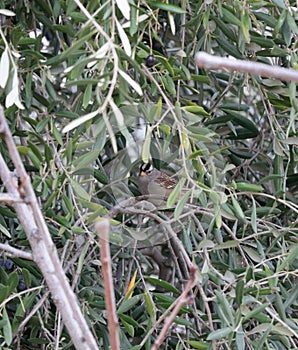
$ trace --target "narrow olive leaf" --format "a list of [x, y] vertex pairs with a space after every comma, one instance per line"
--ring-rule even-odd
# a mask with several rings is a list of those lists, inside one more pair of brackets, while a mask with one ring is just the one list
[[83, 99], [83, 107], [86, 108], [89, 104], [91, 100], [92, 90], [92, 84], [87, 84], [86, 88], [84, 92]]
[[[148, 19], [149, 15], [145, 14], [143, 14], [138, 17], [137, 18], [137, 22], [138, 24]], [[131, 21], [127, 21], [129, 22], [125, 22], [122, 26], [122, 28], [131, 28]]]
[[160, 279], [158, 278], [150, 277], [146, 277], [146, 281], [154, 286], [158, 286], [163, 288], [169, 291], [174, 293], [178, 294], [181, 292], [178, 289], [168, 282]]
[[92, 172], [93, 172], [94, 163], [98, 158], [100, 151], [98, 150], [93, 150], [95, 151], [90, 151], [82, 155], [73, 161], [72, 165], [74, 166], [74, 170], [72, 171], [77, 171], [80, 169], [84, 169], [89, 166]]
[[215, 214], [215, 223], [217, 228], [220, 228], [222, 225], [222, 217], [220, 209], [218, 209]]
[[78, 274], [81, 274], [82, 269], [85, 263], [85, 256], [86, 258], [87, 251], [90, 245], [90, 241], [88, 239], [87, 241], [83, 248], [81, 252], [78, 260], [77, 271]]
[[253, 196], [251, 197], [252, 201], [252, 205], [251, 220], [251, 225], [254, 232], [257, 233], [257, 219], [256, 208], [256, 204]]
[[134, 296], [129, 299], [124, 300], [120, 305], [117, 311], [117, 315], [119, 313], [124, 313], [128, 311], [132, 308], [143, 298], [143, 294], [139, 294], [139, 295]]
[[175, 73], [174, 69], [169, 61], [170, 60], [164, 57], [159, 55], [155, 55], [155, 56], [158, 60], [170, 74], [172, 77], [176, 74]]
[[145, 293], [145, 297], [146, 309], [149, 315], [152, 322], [154, 323], [156, 320], [156, 307], [153, 301], [151, 296], [146, 292]]
[[236, 240], [230, 240], [228, 241], [227, 241], [221, 244], [219, 244], [213, 247], [212, 250], [219, 250], [231, 248], [235, 248], [235, 247], [239, 246], [240, 242]]
[[7, 47], [2, 54], [0, 62], [0, 73], [1, 71], [0, 78], [0, 87], [4, 89], [6, 85], [9, 75], [10, 65], [8, 52]]
[[222, 13], [224, 20], [228, 23], [233, 24], [239, 27], [241, 27], [241, 23], [240, 19], [237, 18], [232, 12], [227, 9], [223, 7], [222, 9]]
[[149, 112], [148, 118], [151, 124], [153, 124], [155, 120], [159, 120], [161, 116], [162, 112], [162, 99], [160, 98], [157, 103], [152, 105]]
[[142, 345], [137, 345], [132, 347], [131, 346], [130, 350], [142, 350], [140, 349], [144, 346]]
[[[285, 310], [293, 304], [295, 304], [295, 306], [298, 299], [298, 290], [297, 286], [294, 286], [291, 292], [288, 291], [287, 297], [284, 303], [284, 304]], [[294, 305], [293, 306], [294, 308]]]
[[2, 232], [6, 237], [11, 238], [11, 236], [9, 232], [5, 227], [0, 224], [0, 232]]
[[249, 43], [250, 41], [250, 30], [251, 24], [249, 15], [247, 11], [244, 11], [246, 12], [242, 15], [241, 22], [241, 27], [244, 38], [246, 43]]
[[185, 129], [182, 133], [181, 138], [182, 136], [182, 143], [183, 149], [187, 151], [188, 150], [190, 149], [190, 141], [188, 135], [185, 131]]
[[237, 329], [236, 331], [236, 335], [235, 339], [237, 348], [237, 350], [245, 350], [245, 343], [244, 332], [241, 324]]
[[158, 8], [162, 10], [171, 12], [177, 14], [184, 14], [186, 11], [180, 7], [179, 7], [175, 5], [170, 4], [159, 1], [153, 1], [155, 2], [150, 2], [150, 5], [155, 8]]
[[90, 201], [90, 196], [82, 186], [77, 182], [71, 179], [70, 183], [76, 195], [81, 198], [87, 201]]
[[130, 42], [123, 28], [117, 19], [115, 19], [116, 24], [119, 36], [120, 36], [121, 42], [122, 42], [125, 53], [130, 57], [132, 52]]
[[117, 7], [118, 7], [124, 17], [128, 20], [130, 19], [130, 6], [128, 0], [116, 0]]
[[144, 163], [148, 163], [149, 161], [150, 149], [151, 141], [151, 137], [153, 129], [152, 126], [147, 132], [144, 143], [142, 149], [142, 160]]
[[[129, 28], [129, 34], [132, 36], [134, 36], [134, 33], [135, 35], [138, 29], [138, 24], [137, 20], [138, 20], [137, 16], [139, 12], [139, 9], [138, 9], [134, 6], [131, 7], [130, 16], [130, 25], [126, 28]], [[122, 28], [124, 28], [124, 25], [122, 25]]]
[[235, 300], [239, 308], [242, 304], [243, 295], [244, 289], [244, 279], [243, 281], [242, 279], [237, 282], [235, 290], [236, 294]]
[[263, 261], [262, 257], [261, 257], [257, 251], [257, 250], [254, 249], [250, 247], [243, 246], [242, 248], [248, 257], [255, 262], [260, 263]]
[[175, 35], [176, 33], [176, 29], [175, 25], [174, 16], [170, 13], [168, 13], [168, 17], [171, 30], [172, 35]]
[[298, 254], [298, 244], [291, 246], [290, 248], [290, 252], [288, 255], [278, 267], [276, 272], [278, 272], [282, 271], [287, 268], [287, 266], [291, 265], [297, 258]]
[[188, 200], [190, 196], [191, 191], [190, 190], [186, 192], [178, 202], [174, 212], [174, 216], [175, 220], [177, 220], [182, 212], [184, 208], [184, 207]]
[[184, 341], [192, 347], [192, 348], [202, 350], [208, 350], [210, 347], [210, 343], [199, 341], [190, 340], [186, 340]]
[[123, 113], [121, 111], [116, 105], [114, 102], [115, 101], [111, 98], [109, 102], [110, 105], [112, 109], [118, 125], [120, 131], [125, 138], [127, 142], [127, 144], [129, 144], [134, 141], [133, 140], [131, 133], [128, 130], [125, 124]]
[[252, 311], [248, 312], [243, 318], [243, 324], [257, 315], [261, 313], [270, 305], [269, 303], [265, 303], [261, 305], [253, 308]]
[[218, 340], [223, 338], [227, 336], [231, 333], [233, 332], [233, 331], [232, 327], [223, 327], [225, 328], [221, 328], [215, 331], [213, 331], [208, 335], [207, 340]]
[[133, 291], [136, 285], [136, 280], [137, 272], [138, 270], [136, 269], [130, 281], [126, 291], [125, 296], [126, 299], [130, 299], [132, 297]]
[[12, 329], [10, 321], [5, 307], [2, 311], [2, 325], [4, 338], [6, 345], [10, 346], [10, 345], [12, 342]]
[[67, 125], [62, 129], [62, 133], [66, 133], [79, 126], [80, 125], [93, 118], [98, 114], [98, 110], [94, 111], [78, 118], [74, 120]]
[[167, 91], [171, 94], [175, 95], [176, 93], [176, 87], [170, 74], [165, 74], [162, 78], [163, 83]]
[[242, 222], [246, 224], [247, 222], [247, 221], [243, 212], [239, 204], [233, 195], [231, 195], [232, 205], [233, 203], [233, 209], [234, 213], [238, 219]]
[[19, 83], [17, 73], [17, 71], [14, 71], [13, 74], [12, 84], [12, 88], [6, 97], [5, 104], [5, 105], [7, 108], [13, 105], [14, 104], [20, 109], [24, 109], [24, 107], [21, 102], [20, 100], [19, 89]]
[[167, 207], [169, 208], [173, 207], [176, 202], [181, 194], [183, 185], [184, 185], [185, 181], [185, 179], [183, 178], [181, 178], [173, 190], [170, 194], [167, 200]]
[[143, 94], [142, 90], [139, 84], [131, 78], [128, 74], [123, 71], [119, 69], [118, 71], [119, 73], [127, 82], [141, 97]]
[[1, 15], [10, 16], [15, 16], [15, 13], [9, 10], [5, 9], [0, 9], [0, 13]]
[[119, 314], [121, 315], [118, 315], [120, 319], [122, 324], [124, 325], [125, 329], [130, 337], [134, 337], [134, 330], [135, 330], [134, 326], [133, 326], [126, 321], [122, 316], [124, 314]]
[[221, 314], [221, 318], [223, 318], [228, 324], [232, 326], [234, 324], [235, 314], [234, 316], [234, 311], [229, 302], [225, 294], [220, 293], [222, 292], [216, 291], [215, 291], [219, 313]]
[[260, 192], [264, 191], [264, 188], [260, 185], [252, 184], [244, 182], [237, 182], [236, 185], [236, 189], [242, 191], [256, 192]]
[[196, 105], [193, 105], [189, 106], [185, 106], [181, 108], [186, 111], [194, 114], [198, 114], [206, 117], [211, 118], [211, 116], [208, 112], [207, 113], [203, 107]]

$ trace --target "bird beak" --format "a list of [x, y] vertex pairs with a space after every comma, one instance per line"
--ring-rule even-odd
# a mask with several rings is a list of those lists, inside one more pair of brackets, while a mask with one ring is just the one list
[[140, 174], [140, 176], [146, 176], [146, 173], [143, 171], [141, 171]]

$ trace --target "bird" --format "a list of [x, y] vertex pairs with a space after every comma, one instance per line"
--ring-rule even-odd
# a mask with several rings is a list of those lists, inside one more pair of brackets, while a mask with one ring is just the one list
[[155, 168], [151, 163], [142, 163], [140, 167], [139, 173], [137, 179], [138, 186], [140, 191], [142, 195], [148, 195], [148, 201], [152, 203], [157, 206], [165, 204], [169, 196], [177, 184], [177, 181], [168, 175]]

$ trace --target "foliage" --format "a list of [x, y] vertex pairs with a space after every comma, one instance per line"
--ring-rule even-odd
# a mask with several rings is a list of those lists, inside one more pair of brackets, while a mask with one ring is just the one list
[[[122, 201], [139, 193], [136, 184], [136, 174], [141, 161], [153, 160], [155, 166], [171, 174], [175, 173], [190, 190], [180, 199], [177, 186], [167, 204], [170, 209], [156, 212], [160, 221], [135, 213], [120, 213], [112, 218], [111, 246], [123, 349], [150, 348], [163, 325], [161, 316], [177, 297], [186, 277], [184, 262], [175, 257], [168, 239], [167, 222], [182, 241], [186, 251], [199, 269], [198, 286], [193, 292], [194, 303], [181, 310], [164, 345], [163, 349], [293, 349], [298, 347], [297, 262], [297, 119], [298, 104], [295, 84], [252, 75], [198, 69], [194, 63], [194, 54], [200, 50], [220, 55], [297, 68], [297, 10], [295, 1], [174, 1], [169, 3], [152, 0], [145, 2], [125, 1], [1, 1], [0, 103], [6, 107], [6, 115], [25, 163], [68, 276], [99, 344], [108, 350], [108, 331], [106, 323], [99, 249], [92, 225], [96, 217], [108, 215], [111, 209]], [[0, 298], [2, 319], [0, 323], [1, 345], [3, 349], [72, 348], [71, 341], [43, 284], [42, 277], [34, 263], [13, 258], [14, 269], [1, 268]], [[14, 246], [29, 249], [27, 240], [13, 210], [0, 204], [0, 237]], [[132, 297], [125, 296], [127, 286], [136, 268], [138, 273]], [[23, 277], [27, 290], [18, 290], [19, 275]], [[6, 157], [7, 151], [2, 141], [0, 151]]]

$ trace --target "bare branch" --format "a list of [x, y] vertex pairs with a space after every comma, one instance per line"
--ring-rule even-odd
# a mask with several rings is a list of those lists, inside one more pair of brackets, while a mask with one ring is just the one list
[[110, 225], [108, 219], [102, 219], [96, 223], [95, 227], [98, 234], [100, 240], [102, 268], [104, 281], [104, 291], [108, 322], [108, 326], [110, 337], [110, 342], [111, 350], [120, 350], [119, 327], [116, 309], [115, 295], [114, 292], [112, 272], [110, 251], [109, 242], [109, 237]]
[[0, 243], [0, 249], [5, 251], [8, 253], [9, 257], [15, 257], [24, 259], [29, 260], [33, 260], [32, 254], [10, 246], [11, 245]]
[[175, 318], [183, 306], [192, 302], [192, 297], [187, 295], [195, 285], [196, 283], [196, 273], [197, 269], [194, 265], [190, 270], [190, 277], [186, 285], [184, 290], [177, 300], [175, 302], [175, 306], [173, 310], [169, 316], [167, 318], [158, 338], [156, 339], [155, 343], [152, 347], [151, 350], [157, 350], [159, 349], [167, 334], [170, 327], [174, 321]]
[[222, 57], [215, 56], [208, 54], [204, 52], [198, 52], [195, 57], [195, 62], [199, 67], [209, 69], [226, 69], [230, 71], [236, 71], [248, 73], [278, 79], [284, 81], [291, 81], [298, 82], [298, 72], [295, 70], [277, 66], [275, 65], [271, 66], [266, 64], [245, 60], [241, 60]]

